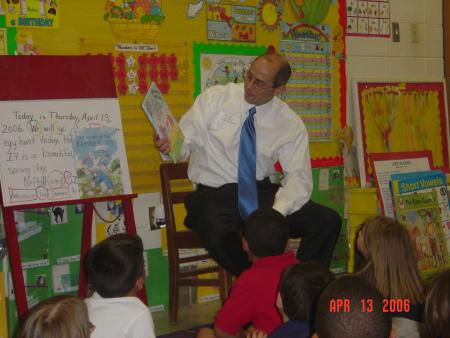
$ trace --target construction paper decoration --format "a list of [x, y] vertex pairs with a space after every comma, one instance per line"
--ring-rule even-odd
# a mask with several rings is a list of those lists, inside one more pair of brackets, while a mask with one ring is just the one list
[[300, 21], [304, 22], [310, 25], [314, 25], [319, 24], [323, 21], [327, 14], [331, 4], [332, 4], [332, 0], [291, 0], [291, 6], [294, 11], [298, 16]]

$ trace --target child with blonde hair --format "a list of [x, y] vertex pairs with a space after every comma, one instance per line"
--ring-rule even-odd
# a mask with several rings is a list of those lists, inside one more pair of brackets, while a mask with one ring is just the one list
[[89, 321], [87, 308], [83, 300], [70, 296], [54, 296], [43, 301], [32, 308], [27, 314], [23, 323], [18, 332], [17, 338], [89, 338], [94, 327]]
[[362, 268], [356, 274], [374, 285], [384, 298], [384, 310], [390, 313], [393, 319], [393, 326], [397, 333], [397, 337], [419, 337], [422, 330], [421, 320], [424, 298], [424, 289], [418, 268], [417, 261], [412, 243], [406, 228], [396, 220], [383, 216], [378, 216], [367, 219], [361, 226], [358, 232], [356, 245], [358, 250], [364, 257], [365, 261]]

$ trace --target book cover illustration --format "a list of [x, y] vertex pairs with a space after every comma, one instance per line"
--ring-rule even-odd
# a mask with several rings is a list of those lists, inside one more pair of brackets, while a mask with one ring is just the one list
[[398, 220], [405, 225], [409, 233], [418, 261], [419, 268], [423, 273], [433, 272], [449, 263], [449, 259], [441, 224], [440, 217], [440, 211], [436, 191], [430, 192], [419, 192], [407, 195], [394, 195], [394, 203]]
[[105, 127], [100, 128], [85, 128], [75, 133], [73, 143], [73, 147], [76, 163], [78, 184], [80, 189], [82, 198], [87, 198], [97, 196], [107, 196], [124, 194], [124, 190], [122, 182], [121, 166], [116, 137], [117, 130], [113, 128]]
[[147, 117], [154, 128], [159, 138], [168, 138], [170, 142], [170, 149], [169, 158], [163, 154], [160, 154], [164, 160], [171, 160], [175, 163], [178, 161], [184, 139], [183, 134], [157, 86], [154, 82], [152, 82], [142, 104], [142, 107], [145, 112]]
[[430, 170], [432, 171], [427, 171], [408, 173], [394, 174], [391, 176], [393, 195], [406, 195], [418, 192], [435, 192], [440, 210], [440, 221], [448, 252], [450, 252], [450, 210], [449, 206], [447, 182], [445, 174], [439, 170]]

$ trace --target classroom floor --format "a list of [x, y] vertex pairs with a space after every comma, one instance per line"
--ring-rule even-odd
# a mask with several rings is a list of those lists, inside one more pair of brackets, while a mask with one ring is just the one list
[[191, 328], [200, 326], [205, 324], [209, 324], [213, 322], [216, 313], [220, 307], [220, 300], [206, 302], [206, 303], [183, 306], [179, 308], [178, 316], [178, 320], [176, 324], [169, 323], [169, 319], [168, 312], [164, 311], [156, 312], [152, 313], [155, 329], [156, 336], [158, 336], [173, 332]]

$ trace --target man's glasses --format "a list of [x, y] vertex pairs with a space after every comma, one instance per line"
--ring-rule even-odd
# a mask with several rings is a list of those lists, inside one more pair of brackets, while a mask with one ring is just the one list
[[269, 85], [263, 81], [255, 78], [251, 72], [249, 71], [247, 71], [245, 75], [245, 82], [247, 82], [247, 84], [253, 84], [254, 87], [261, 90], [266, 89], [273, 88], [273, 84]]

